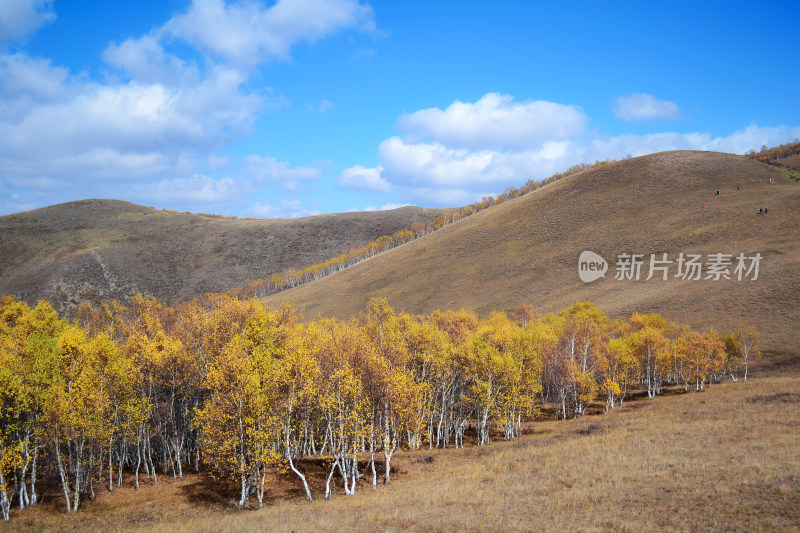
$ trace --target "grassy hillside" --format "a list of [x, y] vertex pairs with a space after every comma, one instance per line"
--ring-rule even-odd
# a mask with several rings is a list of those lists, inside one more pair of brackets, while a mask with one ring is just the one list
[[[361, 310], [372, 296], [387, 296], [394, 307], [425, 314], [435, 309], [470, 307], [484, 313], [494, 309], [512, 309], [526, 301], [542, 312], [557, 311], [580, 299], [589, 299], [612, 314], [626, 315], [634, 311], [656, 311], [671, 319], [697, 326], [732, 328], [743, 318], [761, 330], [765, 348], [800, 351], [800, 273], [800, 186], [779, 169], [740, 156], [710, 152], [675, 151], [626, 160], [582, 172], [527, 195], [482, 212], [432, 234], [375, 257], [339, 273], [268, 298], [270, 305], [289, 300], [306, 309], [306, 316], [327, 315], [348, 316]], [[718, 254], [741, 254], [762, 254], [758, 280], [685, 280], [674, 277], [678, 267], [673, 262], [667, 282], [658, 277], [647, 281], [650, 253], [675, 261], [680, 253]], [[607, 277], [585, 285], [578, 277], [577, 259], [583, 250], [595, 251], [609, 262]], [[646, 255], [640, 281], [614, 279], [617, 257], [627, 252]], [[769, 208], [768, 215], [758, 214], [761, 207]]]
[[0, 293], [10, 293], [34, 303], [38, 298], [48, 298], [63, 312], [81, 299], [96, 300], [101, 297], [123, 299], [136, 291], [152, 295], [168, 302], [187, 299], [208, 292], [219, 292], [245, 284], [286, 268], [302, 267], [330, 258], [349, 249], [438, 215], [440, 210], [407, 207], [390, 211], [334, 214], [295, 219], [227, 220], [158, 211], [152, 208], [114, 200], [85, 200], [51, 206], [27, 212], [0, 217]]
[[795, 155], [790, 157], [783, 159], [778, 162], [780, 165], [785, 166], [792, 168], [796, 170], [800, 170], [800, 155]]

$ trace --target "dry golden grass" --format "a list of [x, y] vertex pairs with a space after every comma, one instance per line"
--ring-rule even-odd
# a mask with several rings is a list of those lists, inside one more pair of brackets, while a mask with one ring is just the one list
[[[413, 223], [437, 217], [444, 210], [409, 207], [388, 211], [332, 214], [295, 219], [245, 220], [223, 220], [194, 215], [169, 213], [117, 200], [82, 200], [0, 217], [0, 294], [11, 293], [33, 304], [40, 298], [48, 299], [63, 312], [84, 293], [96, 302], [100, 297], [122, 299], [137, 291], [170, 302], [185, 300], [210, 292], [223, 292], [289, 268], [303, 267], [323, 261], [382, 236], [410, 227]], [[59, 284], [63, 291], [54, 290]]]
[[[331, 315], [346, 317], [363, 310], [369, 298], [386, 296], [393, 307], [424, 315], [436, 309], [473, 308], [484, 314], [497, 309], [514, 310], [521, 302], [530, 303], [541, 312], [560, 311], [578, 300], [589, 299], [613, 316], [625, 316], [634, 311], [659, 312], [668, 318], [702, 328], [732, 329], [744, 318], [761, 332], [766, 349], [800, 351], [800, 273], [800, 186], [781, 170], [740, 156], [711, 152], [676, 151], [650, 155], [598, 167], [563, 179], [530, 194], [482, 212], [432, 234], [375, 257], [339, 273], [268, 298], [270, 305], [289, 300], [306, 309], [306, 316]], [[758, 281], [655, 279], [646, 282], [648, 262], [643, 265], [641, 282], [614, 280], [616, 258], [623, 253], [657, 254], [675, 261], [680, 253], [738, 253], [763, 255]], [[596, 251], [611, 263], [605, 279], [583, 284], [577, 276], [577, 259], [583, 250]], [[770, 210], [767, 216], [757, 214], [765, 205]]]
[[800, 529], [800, 423], [795, 415], [800, 404], [800, 367], [795, 356], [771, 357], [747, 384], [726, 382], [699, 393], [672, 392], [665, 397], [632, 401], [608, 415], [586, 417], [576, 420], [535, 422], [531, 433], [513, 442], [493, 442], [489, 447], [403, 453], [393, 460], [399, 471], [392, 483], [373, 491], [363, 482], [351, 498], [339, 491], [332, 501], [303, 502], [291, 476], [269, 481], [269, 502], [264, 510], [231, 511], [232, 494], [219, 494], [206, 476], [189, 476], [182, 482], [173, 482], [164, 475], [158, 488], [147, 485], [137, 493], [128, 486], [109, 494], [102, 491], [96, 502], [88, 502], [76, 516], [68, 516], [56, 507], [57, 492], [48, 492], [46, 506], [12, 514], [12, 521], [0, 530], [89, 530], [126, 529], [168, 531], [277, 531], [408, 530], [441, 531], [515, 530], [632, 531], [678, 530], [787, 531]]

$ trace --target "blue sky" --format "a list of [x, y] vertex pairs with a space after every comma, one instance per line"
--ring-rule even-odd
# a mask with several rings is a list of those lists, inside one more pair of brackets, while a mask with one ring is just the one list
[[0, 4], [0, 215], [83, 198], [115, 198], [160, 208], [256, 217], [286, 217], [407, 205], [459, 206], [583, 162], [676, 149], [714, 150], [737, 153], [800, 138], [800, 78], [796, 64], [800, 43], [800, 2], [534, 2], [283, 0], [276, 2], [210, 0], [142, 2], [2, 0]]

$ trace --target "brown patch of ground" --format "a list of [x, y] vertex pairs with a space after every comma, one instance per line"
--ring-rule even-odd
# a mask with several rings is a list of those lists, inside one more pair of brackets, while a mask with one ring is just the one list
[[792, 168], [800, 171], [800, 154], [776, 161], [778, 164]]
[[747, 400], [750, 403], [800, 403], [800, 393], [791, 393], [786, 392], [770, 395], [761, 395], [752, 397]]

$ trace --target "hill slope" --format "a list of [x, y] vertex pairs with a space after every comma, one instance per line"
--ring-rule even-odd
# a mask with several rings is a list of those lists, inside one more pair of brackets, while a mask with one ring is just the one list
[[153, 295], [167, 302], [186, 299], [211, 291], [217, 292], [245, 284], [286, 268], [295, 268], [317, 263], [382, 236], [411, 226], [415, 222], [437, 217], [441, 210], [407, 207], [390, 211], [333, 214], [295, 219], [245, 220], [221, 220], [196, 215], [174, 214], [117, 200], [83, 200], [0, 217], [0, 294], [10, 293], [34, 303], [39, 298], [48, 298], [63, 312], [83, 298], [95, 301], [101, 297], [123, 299], [136, 292]]
[[[347, 316], [362, 310], [370, 297], [386, 295], [393, 306], [417, 313], [465, 306], [485, 313], [493, 309], [513, 310], [519, 303], [529, 302], [540, 312], [557, 311], [580, 299], [589, 299], [613, 315], [626, 315], [634, 311], [658, 311], [673, 320], [701, 327], [733, 328], [743, 318], [761, 330], [765, 348], [800, 351], [800, 340], [796, 334], [800, 327], [800, 187], [780, 170], [739, 156], [710, 152], [675, 151], [650, 155], [590, 169], [481, 213], [333, 275], [267, 298], [270, 305], [289, 300], [306, 309], [306, 316], [327, 315]], [[675, 261], [680, 254], [710, 254], [736, 254], [762, 255], [758, 279], [737, 281], [731, 265], [731, 280], [687, 280], [676, 278], [677, 263], [671, 265], [667, 282], [658, 274], [647, 282], [650, 254]], [[578, 256], [585, 250], [595, 251], [610, 263], [606, 278], [583, 284], [577, 273]], [[626, 253], [645, 254], [640, 281], [615, 279], [617, 257]], [[758, 215], [759, 207], [769, 207], [768, 215]]]

